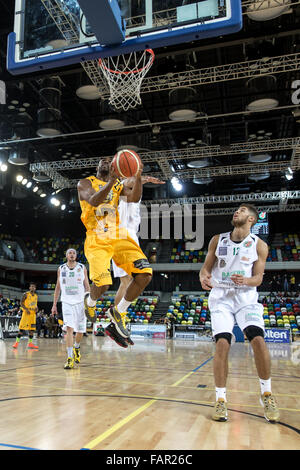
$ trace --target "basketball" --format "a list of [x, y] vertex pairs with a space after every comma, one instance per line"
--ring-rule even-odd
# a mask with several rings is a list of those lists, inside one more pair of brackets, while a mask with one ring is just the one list
[[114, 157], [112, 163], [116, 172], [120, 177], [127, 178], [132, 177], [136, 175], [140, 169], [141, 165], [141, 161], [139, 156], [134, 150], [125, 149], [118, 152]]

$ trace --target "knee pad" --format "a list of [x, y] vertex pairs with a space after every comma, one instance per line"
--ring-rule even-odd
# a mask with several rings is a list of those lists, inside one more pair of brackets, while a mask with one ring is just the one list
[[243, 331], [250, 343], [256, 336], [260, 336], [264, 338], [264, 332], [262, 328], [255, 326], [249, 325], [251, 326], [246, 327]]
[[222, 333], [218, 334], [214, 336], [216, 344], [218, 340], [222, 338], [226, 339], [228, 341], [229, 345], [231, 345], [232, 335], [229, 333]]

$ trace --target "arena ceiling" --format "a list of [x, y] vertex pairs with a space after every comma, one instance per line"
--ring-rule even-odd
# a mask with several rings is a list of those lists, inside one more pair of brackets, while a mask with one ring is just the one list
[[[149, 200], [165, 198], [239, 194], [268, 191], [293, 190], [299, 188], [300, 146], [297, 139], [300, 135], [300, 106], [292, 102], [293, 85], [300, 77], [300, 2], [295, 2], [279, 17], [266, 21], [253, 21], [243, 12], [244, 27], [239, 33], [155, 50], [155, 61], [142, 86], [142, 105], [133, 110], [118, 113], [108, 106], [107, 99], [84, 99], [75, 92], [83, 85], [92, 84], [81, 64], [30, 75], [13, 76], [6, 69], [6, 36], [13, 30], [14, 0], [0, 0], [0, 64], [1, 68], [0, 79], [6, 83], [7, 103], [0, 105], [0, 145], [2, 162], [19, 152], [26, 155], [28, 162], [24, 165], [7, 164], [8, 170], [0, 172], [0, 211], [34, 211], [42, 214], [49, 205], [49, 196], [58, 188], [60, 201], [73, 211], [76, 206], [75, 181], [94, 172], [94, 167], [76, 167], [76, 161], [87, 161], [109, 155], [113, 156], [120, 146], [134, 146], [145, 159], [145, 174], [154, 174], [167, 182], [165, 186], [145, 186], [144, 197]], [[57, 77], [61, 91], [61, 115], [59, 121], [60, 134], [53, 139], [38, 135], [38, 112], [41, 106], [41, 91], [45, 78]], [[70, 162], [74, 164], [58, 171], [58, 175], [73, 182], [69, 185], [54, 188], [51, 180], [37, 185], [47, 197], [40, 199], [40, 191], [34, 194], [32, 189], [37, 184], [30, 169], [33, 163]], [[248, 108], [257, 99], [271, 99], [275, 107], [266, 111]], [[29, 188], [16, 182], [16, 174], [21, 174], [34, 184]], [[173, 176], [177, 176], [182, 185], [181, 191], [176, 191], [170, 181]], [[105, 128], [106, 121], [117, 120], [121, 125], [117, 128]], [[259, 82], [251, 80], [256, 69], [263, 78]], [[291, 179], [286, 178], [288, 166], [294, 171]], [[180, 121], [171, 117], [174, 112], [179, 111]], [[183, 108], [191, 110], [185, 119]], [[207, 164], [202, 164], [207, 151]], [[173, 88], [165, 85], [173, 81]], [[16, 99], [20, 104], [12, 105]]]

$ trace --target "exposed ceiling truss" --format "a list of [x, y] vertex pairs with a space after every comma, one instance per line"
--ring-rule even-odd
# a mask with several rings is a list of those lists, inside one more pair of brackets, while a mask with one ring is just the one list
[[[176, 176], [183, 180], [187, 180], [196, 177], [212, 177], [259, 173], [268, 172], [284, 172], [290, 167], [292, 171], [296, 171], [300, 169], [300, 138], [286, 138], [282, 139], [272, 139], [263, 141], [245, 142], [230, 145], [225, 147], [217, 146], [213, 146], [197, 147], [177, 150], [155, 151], [140, 153], [141, 158], [144, 163], [156, 161], [160, 167], [161, 171], [151, 174], [158, 177], [169, 178], [174, 176], [169, 162], [175, 159], [186, 160], [204, 159], [229, 155], [235, 155], [255, 153], [264, 153], [285, 150], [293, 150], [292, 158], [279, 162], [271, 162], [254, 164], [240, 163], [233, 165], [211, 166], [204, 168], [193, 168], [177, 171]], [[98, 167], [99, 157], [95, 158], [79, 158], [75, 160], [70, 160], [34, 163], [29, 166], [32, 173], [44, 173], [52, 179], [54, 189], [71, 188], [77, 185], [78, 180], [72, 180], [61, 176], [60, 171], [85, 169]]]

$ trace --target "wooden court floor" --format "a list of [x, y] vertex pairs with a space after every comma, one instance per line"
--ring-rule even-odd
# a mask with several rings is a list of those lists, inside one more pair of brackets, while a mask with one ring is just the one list
[[224, 423], [213, 422], [211, 417], [215, 396], [212, 369], [214, 349], [213, 343], [176, 340], [149, 340], [137, 339], [134, 346], [125, 350], [116, 345], [111, 339], [89, 335], [83, 339], [81, 364], [72, 370], [63, 370], [66, 355], [64, 339], [37, 339], [39, 351], [27, 350], [27, 340], [21, 340], [18, 351], [12, 349], [13, 340], [0, 340], [0, 449], [77, 450], [83, 449], [102, 450], [300, 450], [300, 341], [289, 345], [269, 344], [272, 360], [272, 387], [277, 399], [281, 413], [280, 423], [270, 424], [263, 418], [263, 410], [259, 403], [259, 387], [251, 347], [245, 343], [237, 343], [231, 347], [227, 394], [229, 413], [228, 421]]

